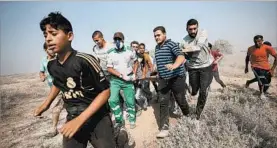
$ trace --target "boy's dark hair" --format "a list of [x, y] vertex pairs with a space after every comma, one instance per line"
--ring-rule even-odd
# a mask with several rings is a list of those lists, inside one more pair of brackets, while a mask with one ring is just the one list
[[103, 38], [103, 33], [101, 31], [97, 30], [93, 32], [92, 37], [93, 38], [96, 36], [98, 36], [102, 38]]
[[187, 21], [187, 27], [191, 25], [197, 25], [198, 27], [198, 21], [195, 19], [191, 19]]
[[153, 31], [154, 32], [158, 31], [159, 29], [162, 33], [166, 33], [165, 27], [161, 26], [158, 26], [154, 28]]
[[145, 49], [145, 44], [144, 43], [140, 43], [139, 46], [143, 46]]
[[264, 41], [263, 45], [264, 44], [270, 46], [272, 46], [272, 44], [268, 41]]
[[212, 48], [212, 44], [210, 43], [208, 43], [208, 46], [211, 50]]
[[68, 19], [67, 19], [59, 12], [51, 12], [52, 13], [48, 14], [48, 16], [43, 18], [40, 23], [40, 28], [42, 32], [43, 30], [43, 33], [46, 29], [46, 25], [48, 25], [48, 24], [52, 27], [58, 30], [59, 29], [63, 31], [64, 33], [68, 33], [73, 31], [72, 26]]
[[132, 41], [130, 45], [132, 46], [134, 44], [138, 44], [139, 46], [139, 42], [137, 41]]
[[253, 39], [256, 44], [256, 40], [259, 39], [263, 39], [263, 36], [261, 35], [256, 35], [256, 37], [255, 35]]
[[47, 49], [47, 45], [46, 42], [44, 42], [43, 47], [44, 51], [45, 50]]

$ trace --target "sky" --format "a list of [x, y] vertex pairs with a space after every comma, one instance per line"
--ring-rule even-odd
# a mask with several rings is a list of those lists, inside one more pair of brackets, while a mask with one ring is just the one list
[[74, 37], [72, 44], [73, 48], [82, 52], [91, 53], [94, 44], [91, 38], [92, 33], [96, 30], [102, 31], [106, 40], [111, 42], [114, 33], [120, 30], [124, 34], [126, 44], [134, 40], [145, 43], [148, 50], [154, 49], [156, 44], [153, 35], [153, 29], [157, 26], [163, 25], [166, 29], [168, 38], [178, 42], [187, 34], [186, 29], [186, 22], [193, 17], [199, 21], [199, 28], [207, 30], [208, 34], [208, 40], [212, 43], [216, 40], [220, 39], [227, 40], [234, 46], [234, 50], [240, 51], [245, 49], [253, 44], [253, 37], [258, 34], [264, 35], [264, 40], [270, 41], [275, 46], [277, 46], [277, 2], [251, 2], [243, 1], [225, 2], [213, 1], [205, 2], [197, 1], [193, 2], [187, 1], [164, 2], [130, 1], [120, 1], [91, 2], [87, 1], [77, 2], [62, 2], [47, 1], [43, 2], [0, 2], [0, 44], [1, 64], [0, 75], [6, 75], [39, 72], [40, 61], [45, 55], [43, 48], [44, 38], [39, 26], [39, 22], [52, 11], [60, 11], [71, 23], [73, 27]]

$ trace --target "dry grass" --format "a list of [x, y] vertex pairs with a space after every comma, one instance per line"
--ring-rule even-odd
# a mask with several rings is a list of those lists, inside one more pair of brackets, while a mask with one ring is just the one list
[[[224, 58], [220, 67], [223, 79], [230, 88], [228, 92], [223, 93], [219, 90], [213, 89], [209, 96], [207, 103], [200, 121], [193, 120], [190, 118], [180, 118], [175, 125], [171, 123], [170, 137], [163, 140], [156, 140], [155, 135], [157, 130], [155, 117], [151, 109], [142, 114], [138, 121], [142, 120], [140, 124], [133, 133], [138, 142], [136, 148], [154, 148], [158, 147], [165, 148], [251, 148], [277, 148], [277, 92], [276, 94], [277, 86], [276, 79], [273, 79], [273, 86], [270, 90], [272, 96], [265, 100], [261, 100], [256, 96], [257, 88], [251, 89], [257, 84], [253, 84], [251, 88], [247, 89], [242, 87], [246, 79], [249, 79], [254, 76], [250, 73], [246, 75], [243, 73], [244, 55], [240, 56], [229, 56]], [[49, 89], [46, 84], [39, 81], [37, 74], [29, 74], [25, 75], [17, 75], [1, 77], [0, 101], [0, 134], [2, 138], [0, 140], [0, 147], [7, 148], [60, 148], [62, 144], [62, 135], [51, 138], [45, 136], [51, 127], [51, 110], [46, 112], [43, 119], [37, 119], [33, 118], [31, 113], [35, 107], [43, 101]], [[60, 119], [59, 128], [65, 121], [66, 113], [63, 111]], [[144, 131], [152, 134], [142, 134]]]
[[[221, 69], [223, 81], [228, 82], [229, 90], [223, 93], [219, 90], [214, 90], [209, 93], [209, 97], [200, 121], [186, 117], [179, 119], [177, 124], [170, 129], [170, 137], [158, 141], [159, 147], [164, 148], [242, 148], [277, 148], [277, 102], [276, 87], [276, 79], [273, 79], [273, 87], [271, 87], [271, 91], [272, 95], [266, 100], [261, 100], [257, 95], [257, 89], [250, 88], [246, 89], [244, 86], [245, 80], [253, 77], [252, 72], [246, 75], [244, 74], [243, 59], [243, 55], [238, 56], [234, 56], [225, 57], [221, 63]], [[256, 85], [258, 84], [252, 84], [252, 87]], [[239, 59], [237, 60], [231, 60], [233, 59]]]
[[211, 147], [230, 148], [248, 147], [263, 148], [277, 148], [277, 118], [276, 101], [273, 97], [268, 100], [262, 100], [253, 95], [253, 91], [249, 91], [248, 89], [244, 89], [238, 86], [231, 86], [227, 93], [219, 94], [212, 92], [210, 96], [200, 121], [193, 120], [189, 118], [183, 118], [178, 121], [178, 124], [171, 129], [171, 136], [164, 140], [160, 141], [160, 147], [165, 148], [181, 148], [192, 147], [207, 148]]

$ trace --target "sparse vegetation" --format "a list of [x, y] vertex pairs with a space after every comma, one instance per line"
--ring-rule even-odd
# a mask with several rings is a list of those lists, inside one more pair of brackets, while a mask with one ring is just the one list
[[233, 52], [233, 47], [229, 42], [229, 41], [221, 39], [217, 39], [219, 40], [216, 40], [213, 46], [214, 49], [218, 49], [223, 53], [228, 54], [232, 54]]
[[[171, 119], [170, 137], [158, 141], [155, 136], [158, 131], [157, 125], [159, 109], [158, 104], [155, 104], [142, 114], [138, 119], [138, 127], [131, 132], [136, 142], [136, 148], [227, 148], [277, 148], [277, 92], [276, 94], [277, 85], [276, 78], [273, 78], [270, 90], [271, 96], [265, 100], [260, 100], [257, 96], [257, 84], [252, 84], [247, 90], [243, 86], [246, 80], [253, 78], [253, 73], [244, 74], [244, 55], [227, 55], [222, 60], [222, 65], [220, 65], [220, 75], [229, 88], [228, 92], [222, 93], [220, 89], [215, 89], [217, 83], [212, 83], [212, 91], [209, 95], [207, 103], [200, 121], [192, 120], [191, 118]], [[0, 133], [3, 138], [0, 139], [0, 147], [18, 148], [25, 147], [39, 148], [43, 147], [54, 148], [60, 148], [62, 144], [62, 137], [60, 134], [53, 138], [45, 137], [52, 125], [51, 120], [51, 110], [47, 111], [42, 119], [36, 119], [32, 117], [32, 112], [34, 108], [44, 100], [49, 89], [47, 84], [40, 82], [37, 74], [27, 74], [25, 75], [18, 75], [1, 77], [0, 93], [1, 101], [0, 111], [1, 111]], [[66, 113], [64, 109], [60, 119], [59, 128], [65, 121]], [[234, 61], [234, 58], [239, 59]], [[190, 106], [195, 107], [195, 105]]]
[[177, 125], [172, 128], [170, 137], [159, 142], [161, 148], [181, 148], [192, 147], [207, 148], [211, 147], [230, 148], [248, 147], [263, 148], [272, 148], [277, 147], [277, 110], [273, 108], [272, 104], [277, 105], [273, 97], [268, 100], [261, 100], [256, 96], [252, 95], [253, 91], [249, 91], [239, 86], [234, 85], [225, 93], [219, 94], [216, 92], [212, 92], [209, 98], [209, 100], [202, 117], [200, 121], [193, 120], [189, 118], [183, 118], [179, 120]]

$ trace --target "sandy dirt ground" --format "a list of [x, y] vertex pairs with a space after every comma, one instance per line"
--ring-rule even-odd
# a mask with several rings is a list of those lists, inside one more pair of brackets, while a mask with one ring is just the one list
[[[0, 126], [1, 126], [0, 133], [1, 136], [0, 141], [0, 148], [61, 148], [62, 138], [60, 134], [52, 138], [47, 136], [51, 128], [52, 123], [51, 120], [51, 109], [47, 111], [43, 114], [44, 117], [40, 119], [32, 117], [32, 112], [36, 106], [38, 106], [45, 98], [49, 89], [45, 83], [40, 82], [37, 73], [27, 74], [7, 76], [1, 76], [1, 84], [0, 121], [1, 119]], [[156, 138], [155, 137], [158, 132], [158, 128], [157, 123], [159, 111], [159, 104], [152, 104], [147, 110], [142, 112], [141, 116], [137, 120], [137, 126], [135, 129], [129, 130], [136, 143], [136, 148], [154, 148], [158, 147]], [[229, 86], [234, 85], [238, 85], [243, 86], [247, 79], [253, 78], [253, 74], [251, 72], [248, 74], [244, 74], [244, 57], [245, 53], [236, 53], [238, 54], [226, 56], [220, 64], [221, 79]], [[273, 78], [269, 92], [277, 99], [277, 79]], [[220, 86], [213, 80], [211, 93], [218, 93], [220, 90]], [[66, 114], [64, 109], [61, 114], [58, 127], [60, 128], [64, 123]], [[177, 120], [174, 118], [170, 118], [170, 123], [173, 127]], [[256, 82], [249, 87], [253, 89], [258, 89]]]

